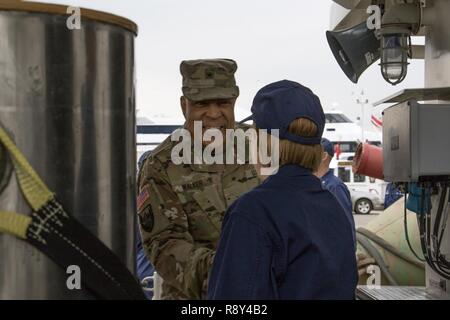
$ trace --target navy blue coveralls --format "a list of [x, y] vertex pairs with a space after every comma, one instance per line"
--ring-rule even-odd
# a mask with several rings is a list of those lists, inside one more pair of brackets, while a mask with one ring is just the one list
[[385, 198], [384, 205], [384, 209], [386, 209], [398, 200], [398, 199], [403, 197], [403, 193], [392, 183], [389, 183], [386, 188]]
[[224, 219], [221, 237], [211, 271], [208, 292], [208, 299], [353, 299], [358, 279], [355, 254], [351, 230], [346, 216], [337, 200], [329, 191], [322, 188], [321, 181], [308, 170], [298, 165], [286, 165], [279, 168], [278, 174], [268, 177], [264, 183], [242, 196], [230, 206]]
[[332, 169], [331, 169], [321, 178], [323, 187], [330, 191], [336, 198], [341, 205], [344, 210], [347, 217], [351, 225], [353, 238], [355, 245], [355, 251], [356, 249], [356, 237], [355, 224], [353, 214], [353, 210], [350, 193], [347, 187], [340, 178], [335, 176]]

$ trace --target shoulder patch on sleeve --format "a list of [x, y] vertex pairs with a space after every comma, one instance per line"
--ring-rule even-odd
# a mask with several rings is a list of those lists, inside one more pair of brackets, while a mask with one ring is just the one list
[[148, 207], [144, 207], [144, 210], [140, 211], [138, 215], [139, 222], [141, 226], [142, 229], [146, 232], [151, 233], [153, 229], [154, 225], [154, 217], [153, 212], [151, 206], [146, 206]]
[[145, 206], [149, 204], [150, 200], [150, 195], [147, 186], [144, 186], [137, 199], [137, 208], [138, 212], [142, 210]]

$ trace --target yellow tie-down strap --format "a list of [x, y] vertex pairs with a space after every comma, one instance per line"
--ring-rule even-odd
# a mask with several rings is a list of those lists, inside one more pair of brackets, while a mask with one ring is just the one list
[[[10, 138], [0, 124], [0, 142], [8, 152], [13, 163], [19, 185], [22, 192], [27, 202], [34, 211], [38, 211], [48, 202], [53, 199], [54, 195], [48, 188], [31, 166], [24, 156]], [[0, 232], [6, 232], [14, 235], [25, 240], [26, 236], [26, 231], [31, 221], [31, 217], [17, 213], [0, 211]]]
[[0, 234], [2, 232], [11, 234], [17, 237], [26, 240], [26, 233], [32, 219], [28, 216], [16, 213], [0, 211]]

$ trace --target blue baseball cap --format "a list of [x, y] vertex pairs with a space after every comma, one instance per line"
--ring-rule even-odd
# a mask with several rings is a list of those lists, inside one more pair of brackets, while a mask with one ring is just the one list
[[322, 139], [321, 144], [324, 150], [324, 152], [327, 152], [330, 157], [333, 158], [334, 156], [334, 147], [333, 143], [328, 140], [329, 139], [323, 138]]
[[[282, 80], [268, 85], [259, 90], [254, 98], [251, 109], [252, 115], [240, 122], [245, 122], [252, 119], [259, 129], [267, 129], [269, 133], [273, 129], [279, 129], [279, 138], [289, 140], [297, 143], [309, 145], [320, 144], [325, 124], [325, 116], [319, 98], [308, 88], [303, 86], [296, 82], [287, 80]], [[313, 137], [304, 137], [288, 132], [289, 125], [297, 118], [306, 118], [312, 121], [318, 128], [316, 135]]]

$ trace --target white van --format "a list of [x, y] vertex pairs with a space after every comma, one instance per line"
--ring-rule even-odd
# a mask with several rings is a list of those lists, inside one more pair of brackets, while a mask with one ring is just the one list
[[332, 166], [335, 176], [339, 177], [347, 186], [350, 192], [355, 213], [362, 214], [368, 214], [373, 210], [384, 210], [384, 201], [387, 183], [385, 181], [353, 173], [352, 168], [352, 161], [333, 161]]

